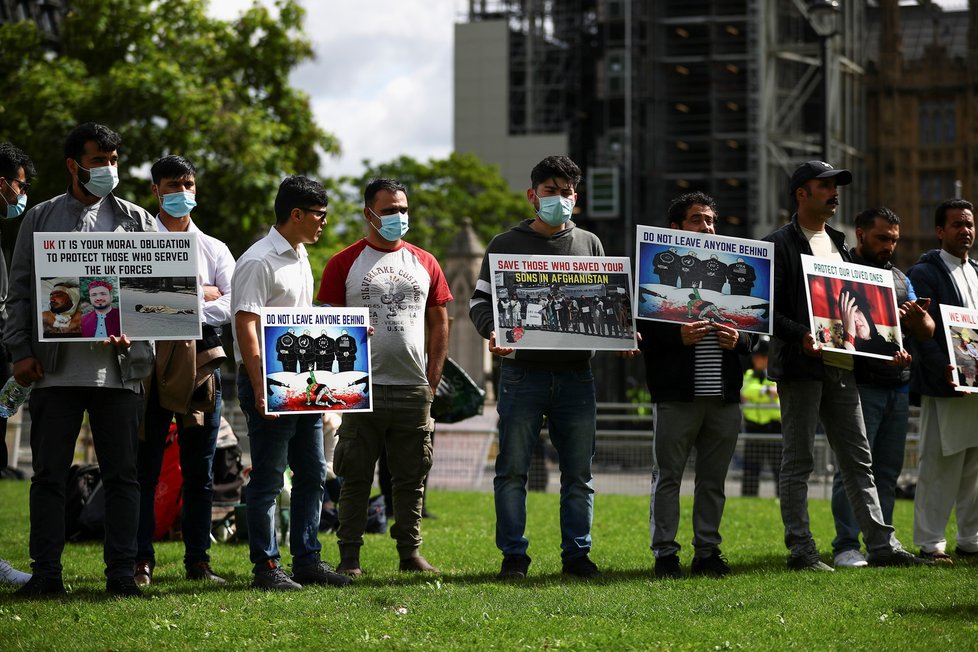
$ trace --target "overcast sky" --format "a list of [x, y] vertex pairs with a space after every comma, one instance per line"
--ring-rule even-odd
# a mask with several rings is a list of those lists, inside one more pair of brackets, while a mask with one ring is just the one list
[[[325, 177], [361, 173], [363, 159], [383, 163], [403, 154], [422, 160], [447, 156], [452, 149], [452, 70], [453, 28], [458, 0], [306, 0], [301, 3], [306, 9], [305, 32], [313, 43], [317, 59], [294, 70], [291, 82], [309, 94], [318, 125], [338, 136], [344, 154], [339, 158], [326, 158], [323, 171]], [[211, 0], [211, 15], [230, 20], [253, 3], [249, 0]]]
[[[309, 94], [318, 124], [338, 137], [344, 153], [340, 158], [326, 158], [323, 172], [327, 177], [361, 173], [363, 159], [383, 163], [403, 154], [422, 160], [445, 156], [452, 150], [453, 28], [458, 13], [467, 9], [467, 0], [303, 0], [307, 12], [305, 30], [314, 45], [317, 58], [294, 71], [291, 83]], [[211, 0], [211, 15], [230, 20], [253, 3], [249, 0]], [[947, 8], [967, 7], [967, 0], [936, 0]]]

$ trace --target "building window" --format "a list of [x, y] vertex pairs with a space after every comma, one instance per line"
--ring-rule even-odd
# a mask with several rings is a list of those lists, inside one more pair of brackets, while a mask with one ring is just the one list
[[922, 232], [930, 233], [934, 226], [934, 212], [938, 204], [947, 199], [954, 196], [955, 190], [955, 174], [951, 171], [926, 171], [919, 174], [920, 215], [920, 227]]
[[954, 101], [922, 101], [919, 106], [919, 145], [926, 146], [953, 144], [956, 139], [956, 115]]

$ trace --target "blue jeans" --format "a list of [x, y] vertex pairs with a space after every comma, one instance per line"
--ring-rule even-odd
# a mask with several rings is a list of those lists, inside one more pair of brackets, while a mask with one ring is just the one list
[[560, 515], [562, 560], [566, 561], [587, 555], [591, 547], [591, 527], [593, 507], [593, 490], [591, 467], [595, 446], [596, 411], [594, 381], [590, 369], [571, 372], [541, 372], [503, 365], [501, 372], [497, 409], [499, 414], [499, 451], [495, 465], [494, 491], [496, 515], [496, 545], [505, 555], [526, 554], [528, 542], [524, 535], [526, 520], [526, 485], [533, 452], [546, 414], [548, 421], [550, 439], [558, 455], [560, 474]]
[[[909, 413], [909, 394], [898, 389], [865, 384], [858, 387], [867, 436], [872, 455], [872, 469], [884, 522], [891, 525], [895, 500], [896, 484], [903, 465]], [[834, 555], [849, 550], [860, 550], [859, 537], [860, 529], [848, 500], [841, 476], [841, 472], [837, 471], [834, 478], [831, 503], [837, 535], [833, 541]]]
[[220, 423], [222, 401], [220, 369], [214, 371], [216, 390], [215, 411], [204, 415], [203, 426], [183, 427], [182, 416], [160, 406], [157, 385], [154, 379], [149, 393], [144, 421], [144, 439], [139, 443], [137, 460], [140, 488], [140, 515], [137, 533], [137, 559], [155, 562], [155, 553], [152, 542], [156, 524], [155, 511], [155, 496], [171, 421], [176, 415], [182, 484], [182, 533], [185, 549], [184, 563], [188, 567], [199, 561], [208, 562], [212, 519], [213, 479], [212, 466]]
[[269, 560], [278, 561], [280, 556], [275, 530], [276, 499], [282, 490], [286, 467], [291, 468], [293, 475], [290, 508], [290, 551], [293, 558], [293, 567], [317, 563], [320, 558], [321, 546], [318, 535], [326, 472], [323, 443], [321, 414], [289, 415], [270, 420], [263, 417], [255, 408], [255, 392], [243, 367], [239, 367], [237, 378], [240, 406], [246, 418], [253, 466], [246, 491], [249, 548], [251, 562], [257, 566]]

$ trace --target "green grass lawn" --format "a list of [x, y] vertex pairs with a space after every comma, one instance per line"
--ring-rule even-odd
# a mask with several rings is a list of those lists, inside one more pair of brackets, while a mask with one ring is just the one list
[[[100, 544], [69, 544], [64, 559], [69, 598], [55, 601], [21, 601], [11, 598], [11, 587], [0, 588], [0, 650], [304, 649], [321, 651], [370, 649], [573, 650], [718, 650], [729, 649], [978, 650], [978, 565], [958, 564], [952, 568], [864, 569], [815, 574], [786, 571], [778, 504], [771, 499], [733, 498], [727, 502], [723, 550], [735, 573], [722, 580], [702, 578], [662, 582], [651, 580], [652, 555], [648, 547], [647, 498], [598, 494], [595, 503], [593, 559], [608, 577], [589, 583], [560, 577], [557, 495], [529, 495], [530, 578], [506, 585], [493, 580], [501, 559], [493, 543], [494, 520], [491, 494], [434, 491], [428, 505], [438, 519], [424, 521], [424, 555], [444, 572], [437, 578], [398, 574], [395, 547], [388, 536], [369, 535], [361, 557], [366, 575], [350, 589], [311, 588], [292, 594], [265, 594], [251, 590], [247, 545], [219, 543], [212, 548], [213, 568], [231, 581], [223, 588], [188, 582], [182, 576], [182, 543], [158, 543], [156, 576], [147, 600], [120, 600], [105, 597]], [[0, 555], [19, 568], [28, 569], [28, 482], [2, 481], [0, 487]], [[833, 530], [828, 502], [812, 501], [811, 510], [816, 537], [827, 561]], [[901, 500], [895, 516], [898, 533], [909, 546], [913, 505]], [[684, 498], [680, 542], [690, 542], [690, 500]], [[326, 560], [336, 563], [335, 536], [322, 535]], [[690, 546], [681, 555], [688, 570]]]

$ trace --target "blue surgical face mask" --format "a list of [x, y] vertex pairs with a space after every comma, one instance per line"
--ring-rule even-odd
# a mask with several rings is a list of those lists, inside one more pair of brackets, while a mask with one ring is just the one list
[[[4, 217], [8, 219], [19, 217], [25, 211], [27, 202], [27, 194], [18, 194], [16, 203], [10, 204], [4, 197], [4, 201], [7, 205], [7, 208]], [[4, 182], [13, 190], [12, 186], [4, 178]], [[0, 194], [0, 198], [2, 198], [2, 194]]]
[[90, 177], [89, 181], [81, 184], [90, 192], [94, 195], [100, 197], [104, 197], [110, 194], [119, 183], [118, 171], [116, 166], [110, 165], [88, 169], [79, 165], [78, 167], [89, 172]]
[[169, 215], [173, 217], [181, 217], [188, 216], [197, 204], [194, 193], [186, 191], [163, 194], [161, 200], [162, 209]]
[[404, 236], [407, 232], [409, 228], [409, 217], [407, 212], [381, 216], [368, 208], [373, 215], [382, 221], [380, 228], [374, 227], [383, 238], [390, 242], [395, 242]]
[[556, 195], [550, 196], [538, 197], [539, 203], [539, 207], [537, 214], [542, 221], [546, 224], [553, 227], [557, 227], [568, 222], [572, 214], [575, 203], [573, 198]]

